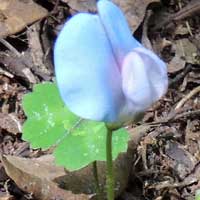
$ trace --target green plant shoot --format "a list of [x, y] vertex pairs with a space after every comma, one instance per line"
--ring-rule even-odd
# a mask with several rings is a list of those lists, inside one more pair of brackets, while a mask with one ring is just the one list
[[[99, 122], [82, 119], [69, 111], [65, 106], [59, 94], [56, 84], [48, 82], [46, 83], [34, 85], [33, 92], [24, 96], [22, 104], [27, 118], [23, 126], [23, 139], [29, 142], [33, 148], [39, 148], [46, 149], [50, 147], [55, 146], [54, 153], [56, 164], [61, 165], [71, 171], [80, 169], [95, 161], [106, 161], [106, 138], [107, 130], [106, 126], [103, 122]], [[127, 131], [123, 128], [113, 131], [112, 144], [112, 158], [115, 159], [120, 152], [125, 152], [127, 149], [127, 144], [129, 137]]]

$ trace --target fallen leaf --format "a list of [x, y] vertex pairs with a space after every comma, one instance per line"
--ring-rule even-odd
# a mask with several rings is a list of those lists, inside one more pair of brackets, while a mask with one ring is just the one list
[[3, 194], [2, 196], [0, 192], [0, 199], [1, 200], [15, 200], [14, 196], [7, 194]]
[[197, 47], [191, 42], [186, 38], [182, 38], [184, 39], [177, 40], [176, 43], [176, 55], [177, 53], [179, 57], [184, 60], [188, 63], [195, 64], [199, 64], [199, 61], [197, 59], [198, 53], [199, 55]]
[[[62, 167], [56, 166], [54, 162], [54, 157], [51, 155], [48, 155], [32, 159], [13, 156], [3, 156], [1, 159], [6, 172], [10, 178], [14, 180], [17, 185], [23, 190], [27, 192], [32, 193], [37, 199], [48, 200], [52, 197], [52, 199], [59, 196], [61, 197], [65, 197], [65, 195], [70, 195], [71, 197], [75, 197], [74, 193], [75, 194], [80, 194], [81, 198], [77, 198], [77, 200], [88, 199], [92, 196], [94, 196], [95, 191], [95, 187], [93, 173], [93, 168], [92, 164], [80, 170], [76, 171], [70, 172], [66, 170]], [[129, 175], [131, 168], [131, 157], [129, 157], [124, 153], [119, 155], [118, 159], [115, 162], [115, 170], [117, 186], [118, 190], [116, 192], [118, 196], [124, 189], [127, 185]], [[105, 162], [97, 162], [99, 178], [100, 185], [105, 186], [106, 182], [106, 167]], [[64, 190], [58, 187], [60, 185]]]
[[72, 9], [77, 11], [80, 12], [89, 12], [87, 11], [95, 12], [96, 10], [96, 0], [60, 0], [63, 2], [68, 4]]
[[[35, 77], [30, 69], [33, 66], [32, 62], [30, 62], [31, 60], [29, 56], [28, 58], [26, 54], [20, 54], [20, 56], [12, 55], [14, 54], [10, 51], [5, 52], [7, 53], [0, 53], [0, 63], [3, 63], [6, 69], [11, 73], [16, 76], [21, 78], [30, 83], [36, 84], [37, 82], [36, 78]], [[30, 68], [29, 67], [30, 65]]]
[[38, 5], [31, 0], [26, 1], [16, 0], [0, 0], [0, 38], [3, 38], [9, 35], [15, 34], [16, 33], [20, 31], [28, 25], [40, 19], [44, 18], [47, 14], [48, 13], [46, 9]]
[[177, 35], [175, 36], [180, 35], [185, 35], [189, 34], [189, 29], [183, 24], [178, 24], [175, 28], [174, 35]]
[[165, 148], [165, 151], [167, 156], [172, 159], [171, 166], [179, 177], [182, 179], [188, 174], [191, 173], [194, 168], [198, 162], [194, 156], [188, 152], [186, 148], [182, 145], [180, 143], [174, 142], [168, 142], [168, 143]]
[[[145, 15], [146, 9], [149, 4], [153, 2], [160, 2], [160, 0], [113, 0], [114, 3], [121, 7], [121, 8], [124, 12], [131, 28], [133, 32], [134, 31], [135, 31], [143, 20]], [[68, 4], [72, 9], [77, 11], [80, 12], [86, 12], [90, 11], [95, 12], [96, 10], [96, 0], [61, 0], [64, 2]]]
[[21, 131], [21, 124], [19, 120], [14, 113], [7, 114], [5, 113], [0, 113], [0, 128], [4, 129], [9, 132], [15, 134], [20, 133]]
[[184, 69], [186, 63], [185, 60], [181, 59], [181, 57], [179, 55], [175, 54], [175, 55], [169, 63], [168, 66], [168, 72], [171, 73], [175, 73], [183, 69]]
[[131, 28], [134, 32], [136, 30], [143, 20], [146, 12], [146, 9], [150, 3], [160, 2], [160, 0], [114, 0], [112, 1], [119, 5], [125, 14]]
[[191, 42], [187, 38], [183, 38], [183, 39], [176, 40], [174, 44], [173, 45], [173, 49], [175, 49], [175, 55], [169, 63], [168, 66], [168, 72], [171, 73], [175, 73], [183, 69], [186, 65], [186, 63], [195, 64], [199, 64], [198, 55], [199, 55], [197, 47]]
[[64, 169], [58, 167], [50, 166], [46, 159], [43, 162], [39, 161], [36, 160], [38, 159], [29, 159], [12, 156], [3, 156], [2, 155], [1, 160], [5, 168], [6, 172], [15, 182], [21, 189], [30, 193], [34, 194], [34, 197], [40, 200], [66, 199], [69, 200], [89, 200], [89, 195], [79, 194], [74, 194], [70, 191], [65, 190], [58, 187], [58, 185], [54, 182], [51, 180], [56, 177], [54, 176], [59, 176], [63, 174], [64, 173]]

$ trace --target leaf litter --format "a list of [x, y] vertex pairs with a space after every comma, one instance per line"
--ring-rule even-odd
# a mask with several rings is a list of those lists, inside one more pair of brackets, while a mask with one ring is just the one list
[[[115, 2], [122, 6], [133, 32], [137, 38], [142, 40], [145, 46], [152, 49], [165, 60], [168, 65], [170, 87], [167, 94], [147, 111], [141, 123], [127, 126], [132, 139], [129, 143], [129, 151], [131, 156], [122, 161], [125, 173], [118, 177], [124, 177], [125, 182], [121, 185], [118, 200], [145, 199], [164, 199], [169, 200], [188, 199], [194, 199], [195, 191], [200, 188], [200, 167], [199, 163], [200, 155], [199, 135], [200, 131], [200, 93], [199, 89], [200, 79], [200, 18], [199, 14], [200, 6], [199, 0], [160, 1], [148, 0], [139, 1], [135, 0], [116, 0]], [[40, 0], [26, 4], [26, 1], [6, 1], [0, 0], [0, 20], [3, 15], [4, 19], [0, 24], [0, 113], [1, 118], [0, 125], [0, 153], [3, 157], [0, 167], [0, 199], [51, 199], [47, 194], [38, 192], [45, 188], [48, 184], [59, 195], [71, 195], [77, 199], [92, 198], [89, 194], [93, 194], [90, 177], [91, 170], [86, 169], [83, 174], [76, 172], [72, 174], [63, 170], [61, 174], [56, 168], [57, 177], [52, 181], [51, 175], [46, 175], [49, 179], [30, 172], [34, 165], [30, 165], [34, 159], [42, 160], [44, 155], [52, 154], [53, 149], [42, 151], [38, 149], [34, 150], [30, 148], [29, 144], [22, 140], [20, 127], [25, 119], [21, 106], [22, 95], [31, 91], [34, 83], [53, 80], [53, 76], [51, 50], [57, 33], [65, 20], [76, 13], [82, 11], [95, 12], [95, 1], [65, 0], [60, 1], [48, 0], [45, 4]], [[23, 17], [23, 13], [19, 13], [17, 9], [27, 5], [26, 10], [35, 8], [35, 16]], [[19, 174], [23, 173], [28, 176], [27, 182], [20, 183]], [[33, 181], [43, 183], [28, 188], [23, 186]], [[43, 170], [44, 173], [52, 173], [53, 164]], [[81, 182], [81, 187], [70, 189], [70, 185], [76, 185], [77, 180]], [[7, 4], [15, 2], [20, 6], [12, 7]], [[10, 22], [14, 23], [12, 29], [8, 29]], [[102, 181], [105, 181], [103, 173], [100, 173]], [[13, 18], [9, 18], [9, 13], [14, 13]], [[42, 168], [43, 164], [41, 162], [37, 165]], [[19, 168], [19, 164], [27, 162]], [[106, 170], [100, 166], [100, 171]], [[9, 20], [5, 21], [5, 15]], [[14, 120], [9, 116], [15, 116]]]

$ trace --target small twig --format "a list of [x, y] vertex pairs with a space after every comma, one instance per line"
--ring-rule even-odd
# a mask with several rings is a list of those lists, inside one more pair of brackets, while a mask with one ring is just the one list
[[200, 10], [200, 1], [198, 0], [192, 0], [189, 4], [176, 13], [174, 14], [172, 14], [163, 21], [155, 26], [154, 30], [157, 30], [163, 27], [165, 27], [172, 23], [173, 22], [177, 22], [182, 20], [195, 14], [196, 12], [197, 14]]
[[161, 182], [161, 183], [149, 186], [148, 185], [148, 189], [154, 189], [159, 190], [167, 188], [171, 188], [184, 187], [192, 184], [196, 182], [198, 180], [195, 178], [193, 179], [177, 183], [170, 183], [169, 181]]
[[184, 112], [175, 116], [174, 119], [175, 120], [185, 117], [191, 116], [194, 115], [200, 116], [200, 109], [198, 110], [196, 110]]
[[4, 39], [0, 39], [0, 42], [5, 46], [18, 57], [22, 56], [21, 55], [17, 49], [15, 48], [9, 43]]
[[198, 0], [192, 0], [189, 4], [176, 13], [174, 14], [173, 15], [173, 20], [175, 21], [179, 21], [191, 16], [196, 13], [200, 11], [200, 1]]
[[9, 72], [5, 70], [0, 67], [0, 74], [2, 74], [10, 78], [13, 78], [15, 76]]
[[[191, 28], [188, 21], [185, 22], [187, 28], [190, 35], [193, 36], [191, 29]], [[178, 4], [181, 11], [182, 7], [181, 0], [179, 0], [179, 3]]]
[[182, 99], [180, 100], [182, 101], [178, 101], [180, 102], [176, 105], [175, 110], [180, 109], [185, 103], [187, 101], [192, 97], [198, 93], [200, 92], [200, 86], [199, 86], [195, 88], [190, 92]]
[[148, 123], [144, 123], [143, 125], [145, 125], [153, 127], [153, 126], [156, 127], [162, 124], [166, 124], [170, 122], [176, 121], [178, 119], [185, 117], [187, 117], [195, 115], [200, 115], [200, 109], [198, 110], [191, 110], [178, 114], [175, 110], [175, 112], [169, 114], [169, 116], [163, 118], [158, 121], [156, 121]]
[[60, 0], [56, 0], [56, 2], [55, 2], [53, 10], [49, 13], [51, 13], [51, 15], [56, 13], [56, 11], [57, 11]]

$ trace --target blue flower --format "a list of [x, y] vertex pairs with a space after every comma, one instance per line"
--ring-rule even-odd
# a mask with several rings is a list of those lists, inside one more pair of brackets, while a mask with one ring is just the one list
[[144, 111], [162, 96], [166, 92], [168, 84], [166, 65], [161, 59], [152, 52], [141, 45], [132, 35], [122, 11], [114, 4], [108, 0], [100, 0], [97, 5], [98, 9], [98, 14], [81, 13], [76, 15], [66, 22], [56, 41], [54, 52], [54, 59], [57, 84], [62, 98], [65, 103], [70, 110], [77, 115], [83, 118], [100, 121], [109, 122], [124, 122], [131, 119], [137, 114]]

